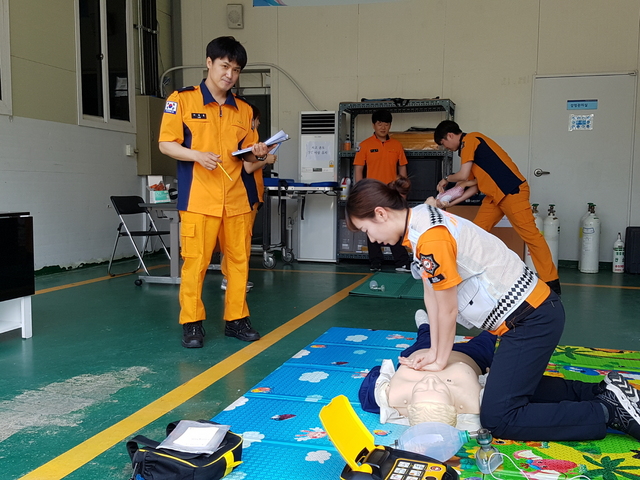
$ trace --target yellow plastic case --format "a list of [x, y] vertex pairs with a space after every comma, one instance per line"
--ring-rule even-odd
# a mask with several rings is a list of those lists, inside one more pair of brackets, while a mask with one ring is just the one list
[[345, 396], [341, 395], [336, 397], [327, 405], [323, 407], [319, 415], [324, 428], [333, 443], [347, 463], [341, 474], [342, 480], [458, 480], [459, 476], [453, 468], [427, 456], [388, 447], [375, 445], [373, 436], [366, 428]]

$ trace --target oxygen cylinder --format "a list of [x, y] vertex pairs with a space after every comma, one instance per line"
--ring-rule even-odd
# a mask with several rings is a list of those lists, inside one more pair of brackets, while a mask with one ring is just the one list
[[613, 245], [613, 264], [612, 269], [613, 273], [624, 273], [624, 243], [621, 237], [621, 233], [619, 232], [616, 240]]
[[[540, 215], [538, 211], [538, 203], [533, 203], [532, 206], [532, 212], [536, 226], [538, 230], [543, 235], [544, 223], [544, 219]], [[525, 264], [535, 273], [537, 273], [529, 250], [528, 245], [525, 245]]]
[[595, 212], [596, 204], [590, 206], [589, 214], [582, 223], [582, 234], [580, 272], [585, 273], [598, 273], [599, 265], [599, 240], [601, 227], [601, 223]]
[[582, 257], [581, 253], [582, 243], [582, 238], [583, 234], [582, 227], [584, 221], [590, 213], [590, 209], [593, 204], [594, 203], [588, 203], [587, 211], [585, 213], [581, 218], [579, 224], [578, 247], [578, 268], [580, 271], [581, 267]]
[[560, 229], [560, 222], [555, 211], [555, 204], [549, 204], [548, 214], [544, 221], [544, 225], [543, 234], [551, 252], [553, 262], [557, 269], [558, 263], [558, 249]]

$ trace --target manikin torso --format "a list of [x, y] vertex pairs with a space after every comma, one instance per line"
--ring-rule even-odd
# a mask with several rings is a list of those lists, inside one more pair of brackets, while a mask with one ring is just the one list
[[437, 372], [418, 371], [401, 364], [391, 379], [387, 392], [389, 405], [397, 410], [400, 415], [407, 416], [407, 405], [411, 403], [426, 402], [439, 402], [448, 403], [454, 406], [458, 414], [480, 414], [480, 396], [481, 386], [478, 380], [478, 376], [486, 372], [481, 372], [476, 363], [468, 355], [452, 350], [447, 367], [441, 371]]

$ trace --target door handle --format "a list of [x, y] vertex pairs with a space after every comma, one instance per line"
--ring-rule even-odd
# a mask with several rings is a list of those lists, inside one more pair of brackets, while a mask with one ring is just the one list
[[539, 177], [543, 175], [547, 175], [551, 173], [547, 171], [543, 171], [542, 169], [538, 168], [533, 171], [535, 172], [533, 172], [536, 177]]

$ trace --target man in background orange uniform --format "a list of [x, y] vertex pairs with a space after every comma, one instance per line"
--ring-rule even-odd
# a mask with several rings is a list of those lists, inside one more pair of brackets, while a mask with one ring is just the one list
[[[186, 348], [199, 348], [203, 346], [205, 310], [201, 297], [203, 284], [219, 232], [223, 232], [228, 260], [228, 283], [224, 306], [225, 334], [246, 341], [257, 341], [261, 335], [251, 327], [245, 291], [248, 275], [248, 261], [245, 241], [251, 216], [251, 206], [243, 180], [243, 161], [264, 161], [269, 150], [264, 143], [258, 143], [257, 131], [251, 129], [252, 111], [250, 105], [230, 93], [247, 61], [246, 49], [232, 37], [218, 37], [209, 43], [206, 50], [207, 76], [199, 86], [187, 87], [173, 93], [167, 100], [162, 121], [159, 142], [161, 152], [178, 160], [178, 208], [181, 218], [181, 253], [184, 261], [181, 273], [181, 283], [179, 296], [181, 309], [179, 321], [183, 326], [182, 345]], [[252, 151], [241, 158], [232, 156], [233, 151], [252, 146]]]
[[434, 133], [435, 142], [451, 151], [458, 151], [461, 161], [461, 167], [459, 171], [444, 178], [437, 185], [438, 191], [442, 192], [448, 183], [476, 178], [479, 190], [486, 195], [473, 222], [488, 232], [505, 216], [528, 247], [539, 278], [560, 296], [561, 292], [559, 276], [548, 245], [536, 226], [529, 201], [530, 193], [528, 183], [508, 154], [493, 140], [479, 132], [463, 133], [458, 124], [450, 120], [445, 120], [438, 125]]
[[[366, 178], [376, 179], [386, 184], [392, 182], [399, 176], [407, 177], [407, 161], [402, 144], [398, 141], [389, 137], [392, 120], [392, 115], [387, 109], [379, 109], [372, 114], [372, 121], [374, 134], [360, 143], [354, 162], [354, 177], [355, 184], [365, 177], [364, 170], [366, 165]], [[400, 240], [395, 244], [390, 246], [397, 272], [409, 273], [411, 261], [407, 252]], [[382, 244], [370, 241], [367, 236], [370, 270], [375, 272], [381, 270], [383, 261]]]

